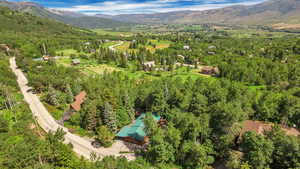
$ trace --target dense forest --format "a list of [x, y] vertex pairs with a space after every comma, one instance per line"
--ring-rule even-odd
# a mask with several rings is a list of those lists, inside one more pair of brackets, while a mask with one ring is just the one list
[[[1, 8], [0, 13], [0, 23], [11, 26], [2, 26], [0, 38], [14, 49], [9, 55], [16, 56], [18, 65], [26, 74], [29, 80], [29, 84], [39, 96], [49, 111], [59, 119], [57, 112], [64, 112], [77, 94], [86, 90], [87, 97], [79, 113], [74, 114], [65, 124], [80, 129], [82, 135], [96, 138], [104, 146], [110, 146], [114, 141], [115, 134], [123, 127], [134, 122], [137, 113], [157, 114], [167, 121], [165, 125], [158, 125], [148, 114], [144, 120], [146, 132], [150, 139], [146, 148], [139, 151], [137, 160], [129, 162], [124, 158], [109, 157], [91, 162], [77, 157], [71, 150], [72, 146], [62, 144], [64, 132], [44, 133], [35, 122], [28, 107], [24, 102], [17, 86], [15, 77], [8, 67], [8, 56], [1, 52], [0, 59], [0, 113], [0, 168], [146, 168], [184, 168], [188, 169], [201, 168], [209, 168], [220, 164], [233, 169], [267, 168], [278, 169], [288, 168], [295, 169], [300, 167], [300, 139], [283, 131], [281, 126], [299, 128], [300, 122], [300, 43], [298, 36], [288, 35], [280, 37], [266, 37], [254, 36], [250, 38], [237, 38], [226, 32], [213, 31], [193, 33], [174, 33], [163, 35], [141, 35], [121, 40], [130, 42], [130, 52], [114, 52], [104, 47], [100, 47], [106, 40], [86, 30], [82, 30], [51, 21]], [[97, 64], [115, 65], [122, 68], [134, 67], [131, 72], [145, 71], [156, 78], [131, 77], [125, 71], [114, 71], [96, 75], [82, 72], [79, 67], [60, 65], [56, 60], [42, 61], [33, 60], [44, 55], [42, 47], [46, 45], [50, 56], [63, 55], [57, 49], [73, 49], [79, 52], [92, 53], [88, 55], [73, 55], [69, 57], [96, 61]], [[218, 67], [220, 71], [216, 76], [203, 76], [163, 76], [164, 73], [175, 71], [174, 65], [178, 63], [199, 66], [207, 65]], [[263, 134], [252, 132], [241, 133], [244, 120], [255, 120], [274, 124], [273, 128]], [[149, 39], [160, 41], [166, 40], [172, 42], [168, 48], [149, 51], [144, 46], [156, 46]], [[163, 67], [163, 70], [147, 70], [142, 67], [148, 61], [154, 61], [159, 68]], [[22, 31], [15, 25], [22, 25]]]

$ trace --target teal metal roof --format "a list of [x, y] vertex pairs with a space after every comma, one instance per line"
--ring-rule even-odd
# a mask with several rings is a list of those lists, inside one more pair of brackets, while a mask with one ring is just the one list
[[[142, 141], [144, 140], [144, 138], [146, 135], [145, 130], [144, 132], [145, 125], [143, 121], [146, 115], [145, 114], [141, 114], [143, 115], [139, 116], [133, 124], [123, 127], [117, 134], [118, 137], [131, 137], [137, 140]], [[158, 121], [161, 117], [154, 114], [152, 114], [152, 118], [153, 117], [155, 121]]]

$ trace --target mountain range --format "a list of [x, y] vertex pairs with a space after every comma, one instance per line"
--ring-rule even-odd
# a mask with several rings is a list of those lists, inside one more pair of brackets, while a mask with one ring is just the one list
[[39, 17], [43, 17], [63, 22], [74, 26], [93, 29], [94, 28], [111, 28], [125, 26], [131, 25], [130, 24], [113, 20], [104, 18], [100, 18], [95, 16], [89, 16], [79, 13], [75, 12], [63, 11], [46, 8], [36, 3], [28, 2], [12, 2], [4, 0], [0, 0], [0, 6], [8, 7], [9, 8], [13, 10], [21, 11], [22, 12], [26, 12]]
[[241, 5], [228, 7], [217, 9], [201, 11], [180, 11], [164, 13], [146, 14], [132, 14], [109, 16], [111, 15], [96, 15], [102, 18], [112, 19], [118, 21], [122, 21], [136, 23], [151, 23], [186, 24], [216, 23], [221, 24], [239, 24], [262, 25], [269, 25], [281, 23], [284, 24], [300, 24], [300, 0], [269, 0], [262, 3], [254, 5], [246, 6]]
[[4, 0], [0, 0], [0, 6], [5, 6], [11, 9], [30, 13], [36, 16], [44, 17], [60, 21], [74, 26], [86, 28], [114, 28], [124, 26], [129, 26], [136, 23], [139, 24], [202, 24], [206, 23], [225, 24], [236, 24], [240, 25], [244, 24], [249, 25], [266, 25], [281, 29], [287, 28], [291, 29], [296, 28], [300, 28], [300, 0], [269, 0], [259, 4], [247, 6], [242, 6], [242, 5], [227, 7], [219, 9], [200, 11], [179, 11], [163, 13], [145, 14], [134, 14], [108, 15], [98, 14], [94, 16], [88, 16], [80, 13], [56, 10], [46, 8], [38, 4], [30, 2], [11, 2]]

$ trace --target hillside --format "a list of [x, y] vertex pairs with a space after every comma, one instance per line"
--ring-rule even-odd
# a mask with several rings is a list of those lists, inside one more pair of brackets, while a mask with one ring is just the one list
[[95, 33], [90, 31], [73, 27], [69, 25], [64, 24], [60, 22], [52, 20], [34, 16], [30, 14], [11, 10], [5, 7], [0, 7], [0, 44], [4, 43], [14, 47], [21, 48], [30, 48], [29, 56], [37, 51], [41, 43], [46, 43], [49, 45], [48, 48], [52, 48], [54, 49], [63, 45], [73, 45], [80, 42], [85, 39], [89, 39], [98, 38]]
[[235, 6], [212, 10], [200, 11], [184, 11], [164, 13], [148, 14], [121, 15], [113, 16], [109, 16], [99, 15], [99, 16], [122, 21], [142, 23], [180, 23], [184, 24], [199, 23], [214, 23], [237, 24], [251, 24], [260, 25], [282, 23], [289, 24], [293, 24], [300, 23], [300, 0], [270, 0], [263, 3], [250, 6]]
[[0, 6], [2, 6], [10, 8], [10, 9], [19, 11], [29, 13], [36, 16], [43, 17], [56, 20], [59, 21], [75, 26], [85, 28], [112, 28], [124, 26], [128, 26], [129, 24], [117, 21], [114, 21], [110, 19], [96, 17], [84, 15], [84, 14], [74, 12], [62, 11], [45, 8], [42, 6], [38, 4], [30, 2], [11, 2], [3, 0], [0, 0]]

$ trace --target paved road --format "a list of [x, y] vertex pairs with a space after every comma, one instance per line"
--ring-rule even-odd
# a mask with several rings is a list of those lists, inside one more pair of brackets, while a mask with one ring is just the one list
[[115, 47], [120, 46], [125, 42], [122, 41], [117, 44], [109, 46], [109, 49], [115, 52], [116, 51]]
[[[128, 147], [121, 141], [116, 141], [111, 148], [103, 148], [95, 149], [91, 144], [91, 140], [76, 135], [69, 132], [68, 129], [58, 124], [55, 120], [50, 114], [41, 102], [38, 96], [29, 91], [31, 88], [27, 85], [28, 81], [27, 79], [21, 70], [17, 68], [15, 59], [14, 57], [10, 59], [10, 67], [17, 77], [17, 81], [20, 88], [24, 96], [25, 101], [28, 103], [33, 114], [42, 129], [43, 128], [46, 132], [53, 132], [60, 128], [61, 128], [66, 132], [65, 139], [65, 144], [71, 143], [73, 146], [73, 151], [80, 156], [90, 159], [90, 155], [93, 151], [97, 156], [101, 158], [105, 156], [121, 156], [120, 152], [125, 151], [130, 151]], [[123, 155], [129, 160], [136, 159], [133, 153]]]

